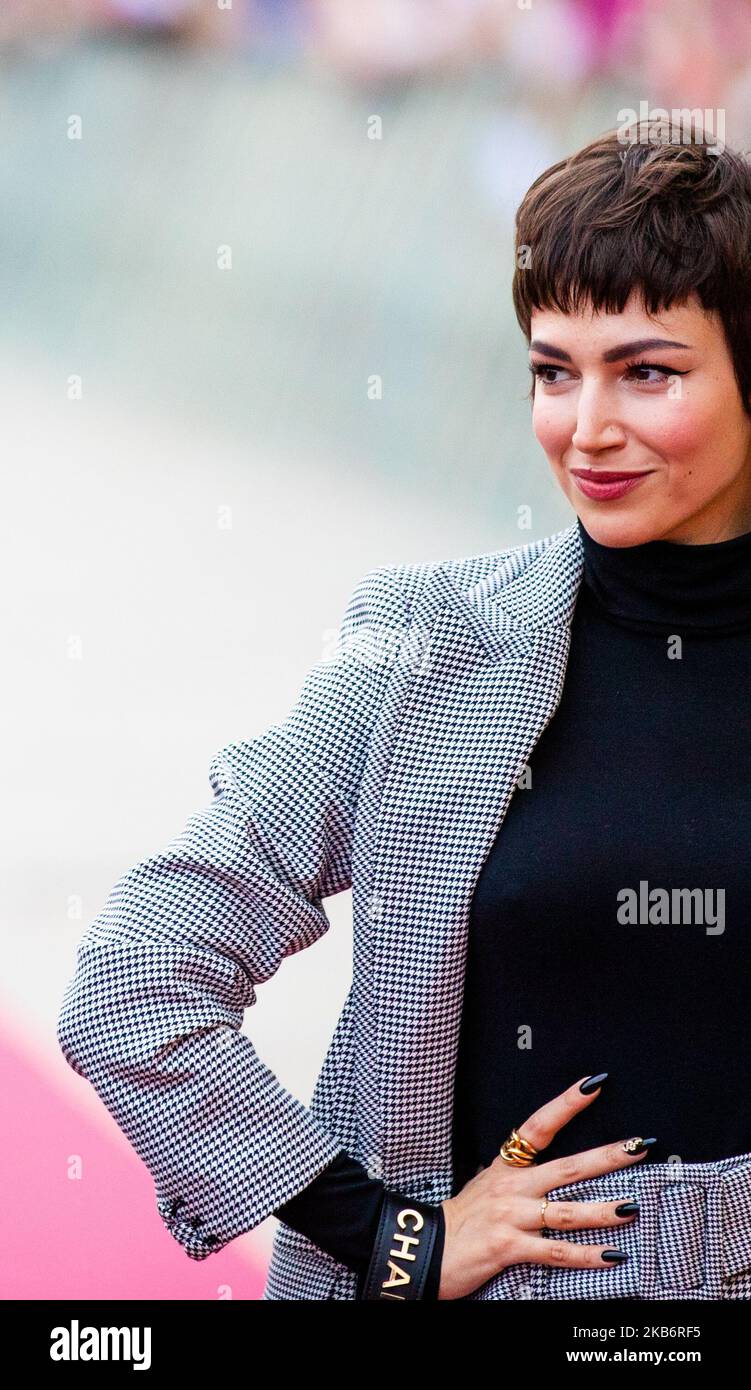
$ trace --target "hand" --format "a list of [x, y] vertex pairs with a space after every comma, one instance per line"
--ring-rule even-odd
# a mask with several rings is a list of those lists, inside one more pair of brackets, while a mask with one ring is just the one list
[[[462, 1298], [509, 1265], [528, 1262], [559, 1267], [607, 1270], [613, 1266], [601, 1260], [603, 1251], [613, 1247], [546, 1239], [541, 1229], [540, 1201], [551, 1189], [639, 1163], [649, 1150], [633, 1155], [625, 1153], [622, 1140], [555, 1160], [518, 1167], [510, 1165], [499, 1156], [466, 1183], [458, 1194], [442, 1203], [445, 1218], [445, 1232], [438, 1300]], [[590, 1095], [580, 1093], [582, 1079], [533, 1113], [517, 1132], [539, 1150], [544, 1150], [561, 1128], [600, 1095], [600, 1087]], [[624, 1199], [609, 1201], [550, 1201], [545, 1210], [545, 1225], [552, 1229], [605, 1228], [634, 1221], [639, 1213], [619, 1218], [614, 1210]]]

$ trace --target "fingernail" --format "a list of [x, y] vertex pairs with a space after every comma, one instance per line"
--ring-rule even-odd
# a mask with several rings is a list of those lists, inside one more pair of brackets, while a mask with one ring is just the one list
[[637, 1137], [626, 1141], [622, 1146], [625, 1152], [630, 1153], [640, 1153], [657, 1142], [656, 1138], [652, 1137], [645, 1139]]
[[588, 1078], [580, 1085], [579, 1089], [581, 1093], [586, 1095], [590, 1094], [597, 1089], [600, 1085], [607, 1077], [609, 1073], [601, 1073]]
[[639, 1212], [640, 1206], [638, 1202], [634, 1201], [629, 1201], [619, 1205], [615, 1210], [615, 1214], [618, 1216], [627, 1216]]
[[609, 1249], [602, 1252], [602, 1260], [608, 1262], [622, 1262], [630, 1258], [629, 1254], [623, 1251], [616, 1249]]

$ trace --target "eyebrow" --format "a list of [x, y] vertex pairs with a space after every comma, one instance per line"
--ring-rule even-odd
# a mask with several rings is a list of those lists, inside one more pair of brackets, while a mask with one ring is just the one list
[[[605, 363], [611, 363], [652, 348], [667, 348], [690, 349], [691, 345], [672, 340], [661, 338], [642, 338], [608, 350], [602, 353], [601, 360]], [[563, 361], [571, 362], [573, 359], [569, 353], [539, 339], [530, 341], [529, 350], [540, 352]]]

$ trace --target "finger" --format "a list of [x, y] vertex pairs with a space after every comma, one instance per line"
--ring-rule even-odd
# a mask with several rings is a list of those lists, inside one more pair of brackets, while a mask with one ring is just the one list
[[613, 1261], [604, 1260], [603, 1255], [609, 1251], [614, 1251], [612, 1245], [602, 1244], [578, 1244], [561, 1239], [551, 1239], [540, 1236], [525, 1235], [520, 1236], [514, 1247], [514, 1261], [521, 1263], [531, 1263], [568, 1268], [590, 1268], [604, 1271], [622, 1263], [622, 1252], [617, 1251], [618, 1259]]
[[517, 1132], [539, 1150], [546, 1148], [561, 1128], [595, 1100], [601, 1094], [599, 1085], [591, 1094], [583, 1094], [580, 1088], [584, 1082], [598, 1080], [602, 1082], [608, 1073], [601, 1073], [593, 1077], [582, 1077], [571, 1086], [535, 1111], [517, 1128]]
[[559, 1186], [564, 1186], [642, 1162], [650, 1147], [635, 1153], [630, 1152], [623, 1146], [635, 1144], [635, 1137], [545, 1162], [532, 1164], [525, 1169], [532, 1191], [544, 1194]]
[[[605, 1202], [552, 1200], [546, 1204], [544, 1212], [544, 1227], [557, 1230], [565, 1230], [619, 1226], [635, 1220], [639, 1211], [620, 1216], [616, 1215], [616, 1208], [632, 1200], [625, 1197]], [[543, 1216], [538, 1198], [522, 1198], [514, 1208], [514, 1220], [523, 1230], [538, 1231], [543, 1230]]]

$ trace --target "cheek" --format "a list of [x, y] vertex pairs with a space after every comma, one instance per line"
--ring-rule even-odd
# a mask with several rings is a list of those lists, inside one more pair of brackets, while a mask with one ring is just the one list
[[656, 413], [649, 423], [649, 429], [642, 430], [642, 442], [667, 465], [670, 487], [682, 495], [697, 497], [708, 496], [730, 478], [734, 472], [736, 451], [730, 442], [734, 426], [732, 414], [723, 404], [698, 397], [690, 400], [665, 402], [667, 409]]
[[667, 461], [677, 465], [687, 464], [698, 459], [705, 451], [711, 449], [716, 438], [716, 424], [702, 411], [687, 407], [686, 403], [674, 402], [670, 408], [656, 417], [638, 431], [643, 443]]
[[548, 457], [552, 459], [562, 455], [570, 446], [572, 433], [575, 427], [567, 417], [564, 411], [551, 408], [550, 402], [541, 402], [533, 404], [532, 421], [533, 431], [538, 442]]

